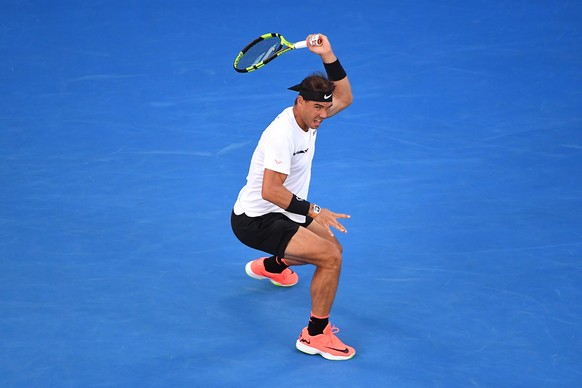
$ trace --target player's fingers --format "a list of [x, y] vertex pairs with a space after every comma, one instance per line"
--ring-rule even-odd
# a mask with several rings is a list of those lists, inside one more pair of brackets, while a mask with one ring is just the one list
[[336, 229], [342, 231], [343, 226], [332, 219], [331, 220], [325, 219], [320, 216], [316, 218], [315, 217], [315, 221], [319, 223], [329, 231], [330, 236], [334, 237], [334, 234], [332, 230], [332, 226]]
[[339, 222], [335, 222], [332, 226], [339, 231], [345, 233], [347, 233], [347, 229], [340, 223]]
[[307, 38], [308, 45], [313, 47], [317, 47], [322, 46], [322, 45], [324, 41], [321, 34], [310, 34]]
[[322, 226], [324, 226], [328, 231], [330, 235], [330, 236], [334, 237], [334, 234], [331, 228], [331, 225], [327, 224], [322, 224]]
[[317, 33], [317, 34], [322, 42], [323, 44], [323, 42], [327, 42], [328, 41], [328, 37], [325, 35], [321, 33]]

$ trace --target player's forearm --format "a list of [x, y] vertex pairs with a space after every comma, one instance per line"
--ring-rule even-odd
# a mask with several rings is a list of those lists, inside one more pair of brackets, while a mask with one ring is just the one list
[[329, 51], [325, 52], [320, 55], [323, 62], [328, 79], [334, 82], [335, 86], [333, 99], [334, 105], [333, 110], [335, 114], [349, 106], [353, 101], [353, 97], [350, 83], [345, 70], [336, 56], [330, 49]]
[[337, 59], [336, 55], [331, 50], [328, 52], [322, 53], [320, 56], [324, 64], [330, 64], [336, 61]]
[[292, 199], [293, 194], [283, 186], [267, 186], [263, 185], [262, 194], [263, 199], [270, 202], [283, 209], [286, 209], [289, 205]]
[[338, 100], [341, 105], [341, 110], [352, 104], [353, 100], [353, 96], [350, 83], [347, 76], [339, 81], [334, 81], [335, 86], [334, 93], [334, 106]]

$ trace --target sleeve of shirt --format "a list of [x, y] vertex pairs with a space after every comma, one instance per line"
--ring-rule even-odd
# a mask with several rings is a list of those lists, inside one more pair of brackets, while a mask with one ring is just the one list
[[264, 168], [284, 174], [289, 175], [290, 171], [291, 159], [293, 152], [293, 144], [291, 139], [287, 136], [276, 131], [271, 131], [265, 134], [263, 146], [264, 146]]

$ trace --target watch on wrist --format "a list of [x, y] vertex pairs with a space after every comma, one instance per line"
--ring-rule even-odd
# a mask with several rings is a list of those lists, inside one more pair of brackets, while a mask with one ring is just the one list
[[313, 206], [312, 213], [313, 211], [314, 215], [318, 215], [321, 211], [321, 207], [319, 205], [315, 204], [313, 204]]

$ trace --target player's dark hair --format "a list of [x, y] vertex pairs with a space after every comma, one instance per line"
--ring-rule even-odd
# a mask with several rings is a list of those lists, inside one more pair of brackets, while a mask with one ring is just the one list
[[319, 92], [332, 92], [335, 88], [335, 84], [326, 77], [326, 75], [320, 72], [317, 72], [310, 75], [304, 79], [301, 83], [301, 88]]
[[[335, 88], [335, 84], [326, 77], [326, 75], [320, 72], [316, 72], [303, 79], [304, 80], [299, 84], [289, 89], [296, 90], [300, 91], [300, 94], [305, 101], [313, 101], [313, 98], [317, 98], [317, 102], [322, 100], [318, 99], [325, 95], [332, 93]], [[315, 95], [317, 97], [308, 97], [311, 95]], [[295, 101], [295, 106], [297, 103], [297, 98]]]

